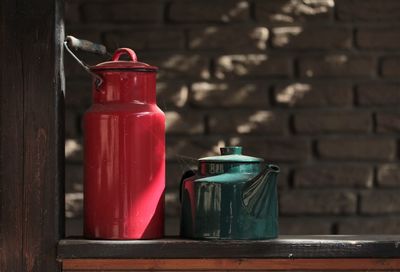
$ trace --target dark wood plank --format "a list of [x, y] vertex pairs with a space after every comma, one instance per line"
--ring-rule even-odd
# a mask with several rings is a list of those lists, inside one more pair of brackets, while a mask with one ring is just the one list
[[254, 270], [263, 271], [273, 271], [280, 270], [284, 271], [303, 270], [309, 271], [334, 270], [338, 271], [342, 270], [346, 271], [363, 270], [373, 271], [374, 270], [383, 270], [398, 271], [400, 268], [400, 259], [116, 259], [112, 260], [90, 259], [76, 259], [72, 260], [63, 260], [63, 269], [72, 271], [81, 270], [97, 270], [101, 271], [114, 270], [146, 270], [157, 271], [174, 270], [179, 271], [200, 270], [219, 271], [223, 270], [236, 271]]
[[25, 18], [32, 22], [32, 29], [27, 31], [23, 46], [23, 61], [25, 74], [24, 79], [24, 151], [25, 155], [24, 164], [24, 248], [24, 266], [30, 271], [55, 271], [57, 264], [55, 251], [56, 245], [60, 237], [60, 227], [63, 221], [60, 222], [59, 214], [60, 180], [59, 172], [63, 162], [59, 155], [64, 154], [60, 149], [61, 144], [58, 124], [62, 124], [58, 109], [62, 95], [59, 69], [55, 68], [60, 66], [61, 52], [61, 41], [60, 32], [56, 33], [56, 25], [61, 18], [55, 12], [59, 7], [60, 1], [47, 0], [35, 1], [33, 8], [25, 2], [27, 6]]
[[0, 209], [0, 271], [22, 271], [22, 263], [18, 256], [22, 256], [23, 224], [22, 210], [23, 200], [23, 123], [23, 84], [22, 77], [23, 69], [21, 51], [16, 45], [19, 41], [18, 34], [14, 28], [18, 22], [17, 9], [15, 1], [0, 1], [0, 87], [0, 200], [1, 204]]
[[333, 236], [283, 236], [278, 239], [257, 241], [210, 241], [175, 239], [127, 241], [89, 240], [79, 239], [66, 239], [59, 242], [58, 255], [59, 259], [108, 258], [116, 259], [139, 258], [196, 258], [200, 257], [205, 258], [400, 258], [400, 236]]
[[1, 219], [0, 223], [1, 255], [1, 264], [0, 271], [60, 271], [60, 265], [56, 260], [57, 241], [62, 237], [63, 221], [62, 207], [63, 203], [62, 185], [63, 165], [63, 139], [62, 132], [63, 122], [62, 109], [63, 101], [61, 64], [62, 40], [64, 36], [62, 22], [62, 0], [43, 0], [39, 1], [23, 0], [4, 0], [0, 2], [1, 18], [1, 79], [1, 125], [0, 159], [1, 187]]

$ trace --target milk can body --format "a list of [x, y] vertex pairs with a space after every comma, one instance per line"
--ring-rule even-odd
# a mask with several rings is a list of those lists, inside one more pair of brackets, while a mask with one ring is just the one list
[[[121, 49], [118, 54], [114, 55], [113, 61], [97, 65], [91, 68], [92, 72], [100, 76], [103, 82], [99, 85], [94, 79], [93, 88], [93, 104], [84, 116], [84, 232], [86, 238], [109, 239], [151, 239], [163, 237], [164, 223], [165, 156], [165, 116], [156, 104], [156, 67], [137, 62], [134, 53], [126, 49]], [[132, 61], [118, 61], [119, 55], [125, 53], [131, 56]]]

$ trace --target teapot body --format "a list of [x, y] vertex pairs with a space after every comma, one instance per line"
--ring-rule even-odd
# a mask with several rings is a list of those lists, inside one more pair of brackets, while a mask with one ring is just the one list
[[[199, 161], [199, 170], [189, 177], [183, 180], [181, 186], [181, 235], [186, 238], [203, 239], [271, 239], [278, 237], [278, 211], [276, 175], [267, 169], [261, 161], [249, 162], [221, 162]], [[253, 181], [261, 181], [257, 184]]]

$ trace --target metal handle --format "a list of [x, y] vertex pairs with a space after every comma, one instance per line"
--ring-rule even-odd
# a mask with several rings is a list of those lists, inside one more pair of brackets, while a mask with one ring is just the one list
[[69, 47], [78, 50], [78, 49], [84, 51], [97, 54], [106, 55], [107, 53], [106, 47], [104, 45], [100, 44], [93, 43], [93, 42], [81, 39], [78, 39], [72, 36], [67, 36], [66, 38], [66, 42], [67, 42]]
[[130, 59], [131, 57], [132, 62], [137, 62], [137, 58], [136, 54], [132, 49], [128, 48], [120, 48], [116, 50], [112, 58], [112, 61], [118, 61], [121, 55], [129, 55]]
[[86, 71], [95, 78], [95, 84], [96, 90], [100, 90], [99, 89], [103, 83], [103, 78], [99, 75], [91, 71], [90, 67], [84, 62], [77, 57], [72, 51], [70, 47], [76, 49], [74, 50], [80, 49], [89, 52], [103, 54], [102, 52], [106, 52], [104, 54], [107, 54], [106, 47], [102, 45], [96, 44], [89, 41], [84, 40], [80, 40], [72, 36], [67, 36], [65, 42], [64, 40], [64, 45], [66, 49], [71, 55], [84, 69]]

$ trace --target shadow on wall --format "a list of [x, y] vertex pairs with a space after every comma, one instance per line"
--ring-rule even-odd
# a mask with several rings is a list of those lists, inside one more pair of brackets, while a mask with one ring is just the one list
[[[167, 234], [177, 234], [179, 217], [178, 188], [181, 173], [196, 167], [197, 158], [219, 154], [219, 147], [227, 145], [243, 145], [245, 154], [263, 158], [267, 161], [279, 164], [283, 170], [279, 179], [281, 195], [281, 234], [327, 234], [358, 232], [357, 218], [368, 214], [362, 207], [366, 191], [378, 183], [373, 174], [383, 164], [391, 163], [394, 157], [392, 150], [395, 139], [387, 140], [378, 139], [374, 124], [376, 120], [373, 102], [368, 91], [362, 92], [356, 81], [376, 79], [376, 59], [368, 53], [354, 54], [354, 24], [339, 22], [334, 0], [314, 0], [256, 1], [173, 1], [165, 7], [162, 3], [94, 2], [86, 3], [78, 9], [83, 12], [84, 22], [71, 23], [70, 31], [78, 36], [106, 44], [108, 48], [129, 47], [136, 49], [141, 61], [160, 67], [157, 86], [158, 104], [167, 114], [167, 189], [166, 196]], [[82, 153], [80, 117], [89, 100], [83, 89], [90, 90], [87, 75], [73, 62], [67, 65], [68, 82], [67, 109], [67, 139], [65, 148], [67, 161], [66, 216], [71, 219], [71, 229], [79, 227], [82, 210]], [[131, 10], [139, 10], [142, 4], [154, 14], [135, 23]], [[352, 171], [347, 178], [338, 174], [338, 169], [355, 169], [361, 171]], [[159, 10], [164, 19], [153, 19]], [[368, 229], [373, 232], [380, 228], [375, 224]], [[73, 229], [70, 234], [80, 234]], [[301, 201], [302, 205], [292, 204]]]

